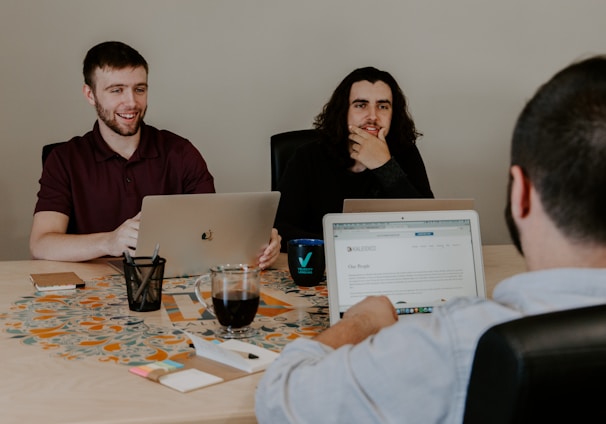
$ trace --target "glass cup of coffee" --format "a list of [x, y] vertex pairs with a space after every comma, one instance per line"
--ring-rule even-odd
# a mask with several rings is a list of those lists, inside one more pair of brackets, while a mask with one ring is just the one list
[[[230, 265], [230, 264], [213, 267], [210, 274], [199, 277], [196, 281], [194, 287], [196, 295], [201, 304], [205, 306], [214, 314], [221, 325], [220, 329], [215, 332], [216, 336], [226, 339], [233, 339], [251, 337], [258, 332], [250, 326], [256, 316], [260, 298], [260, 268], [243, 264]], [[209, 301], [204, 299], [202, 295], [202, 284], [210, 279], [212, 304], [209, 306]]]

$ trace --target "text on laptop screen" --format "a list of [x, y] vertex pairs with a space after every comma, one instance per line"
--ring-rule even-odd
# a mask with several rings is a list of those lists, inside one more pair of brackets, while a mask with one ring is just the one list
[[454, 297], [473, 294], [477, 295], [471, 224], [469, 219], [448, 220], [425, 220], [413, 221], [333, 223], [334, 244], [337, 276], [339, 283], [339, 308], [341, 313], [367, 296], [381, 294], [388, 296], [400, 314], [409, 308], [432, 307]]

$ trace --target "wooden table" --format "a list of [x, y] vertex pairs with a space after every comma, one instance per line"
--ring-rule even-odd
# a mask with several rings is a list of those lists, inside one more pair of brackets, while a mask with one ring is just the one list
[[[69, 263], [42, 261], [0, 261], [0, 325], [4, 330], [0, 335], [0, 359], [4, 368], [0, 385], [0, 409], [3, 423], [26, 423], [33, 422], [56, 423], [227, 423], [254, 423], [254, 390], [262, 374], [256, 374], [185, 394], [180, 393], [129, 373], [126, 366], [118, 360], [103, 361], [98, 357], [80, 357], [73, 359], [58, 357], [56, 351], [61, 346], [46, 346], [40, 343], [32, 345], [21, 339], [12, 338], [10, 330], [18, 332], [20, 323], [10, 319], [19, 300], [26, 302], [34, 293], [29, 277], [30, 273], [73, 271], [92, 285], [95, 278], [115, 272], [100, 261], [85, 263]], [[490, 296], [495, 285], [501, 279], [525, 270], [523, 261], [512, 246], [484, 246], [484, 263], [486, 272], [487, 292]], [[149, 312], [137, 315], [145, 318], [145, 324], [175, 328], [165, 312]], [[283, 255], [276, 266], [283, 269], [287, 266]], [[301, 317], [307, 314], [299, 311]]]

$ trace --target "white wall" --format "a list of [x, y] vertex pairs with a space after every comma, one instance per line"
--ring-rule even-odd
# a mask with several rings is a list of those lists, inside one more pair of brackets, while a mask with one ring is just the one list
[[219, 192], [269, 190], [269, 138], [272, 133], [308, 127], [340, 80], [355, 67], [371, 65], [390, 71], [403, 87], [419, 130], [425, 133], [419, 144], [436, 197], [474, 197], [481, 217], [484, 243], [509, 242], [503, 219], [510, 133], [518, 112], [540, 83], [573, 60], [604, 51], [606, 2], [584, 0], [518, 0], [500, 1], [474, 0], [374, 0], [171, 0], [3, 0], [0, 4], [0, 188], [2, 194], [0, 260], [28, 258], [28, 239], [40, 172], [40, 149], [45, 143], [64, 140], [90, 130], [96, 115], [81, 95], [81, 62], [88, 48], [99, 42], [118, 39], [134, 46], [150, 62], [150, 95], [147, 122], [157, 127], [170, 129], [190, 139], [208, 160]]

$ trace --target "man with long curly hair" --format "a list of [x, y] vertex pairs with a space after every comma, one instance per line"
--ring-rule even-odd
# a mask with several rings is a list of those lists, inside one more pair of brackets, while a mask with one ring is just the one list
[[341, 212], [344, 198], [429, 198], [433, 197], [423, 161], [415, 143], [420, 134], [416, 129], [408, 110], [406, 98], [394, 78], [387, 72], [371, 67], [355, 69], [339, 84], [321, 113], [315, 118], [314, 126], [318, 134], [318, 141], [298, 149], [288, 165], [278, 187], [282, 195], [276, 218], [276, 226], [282, 237], [282, 250], [286, 250], [287, 241], [294, 238], [322, 238], [322, 218], [326, 213]]

